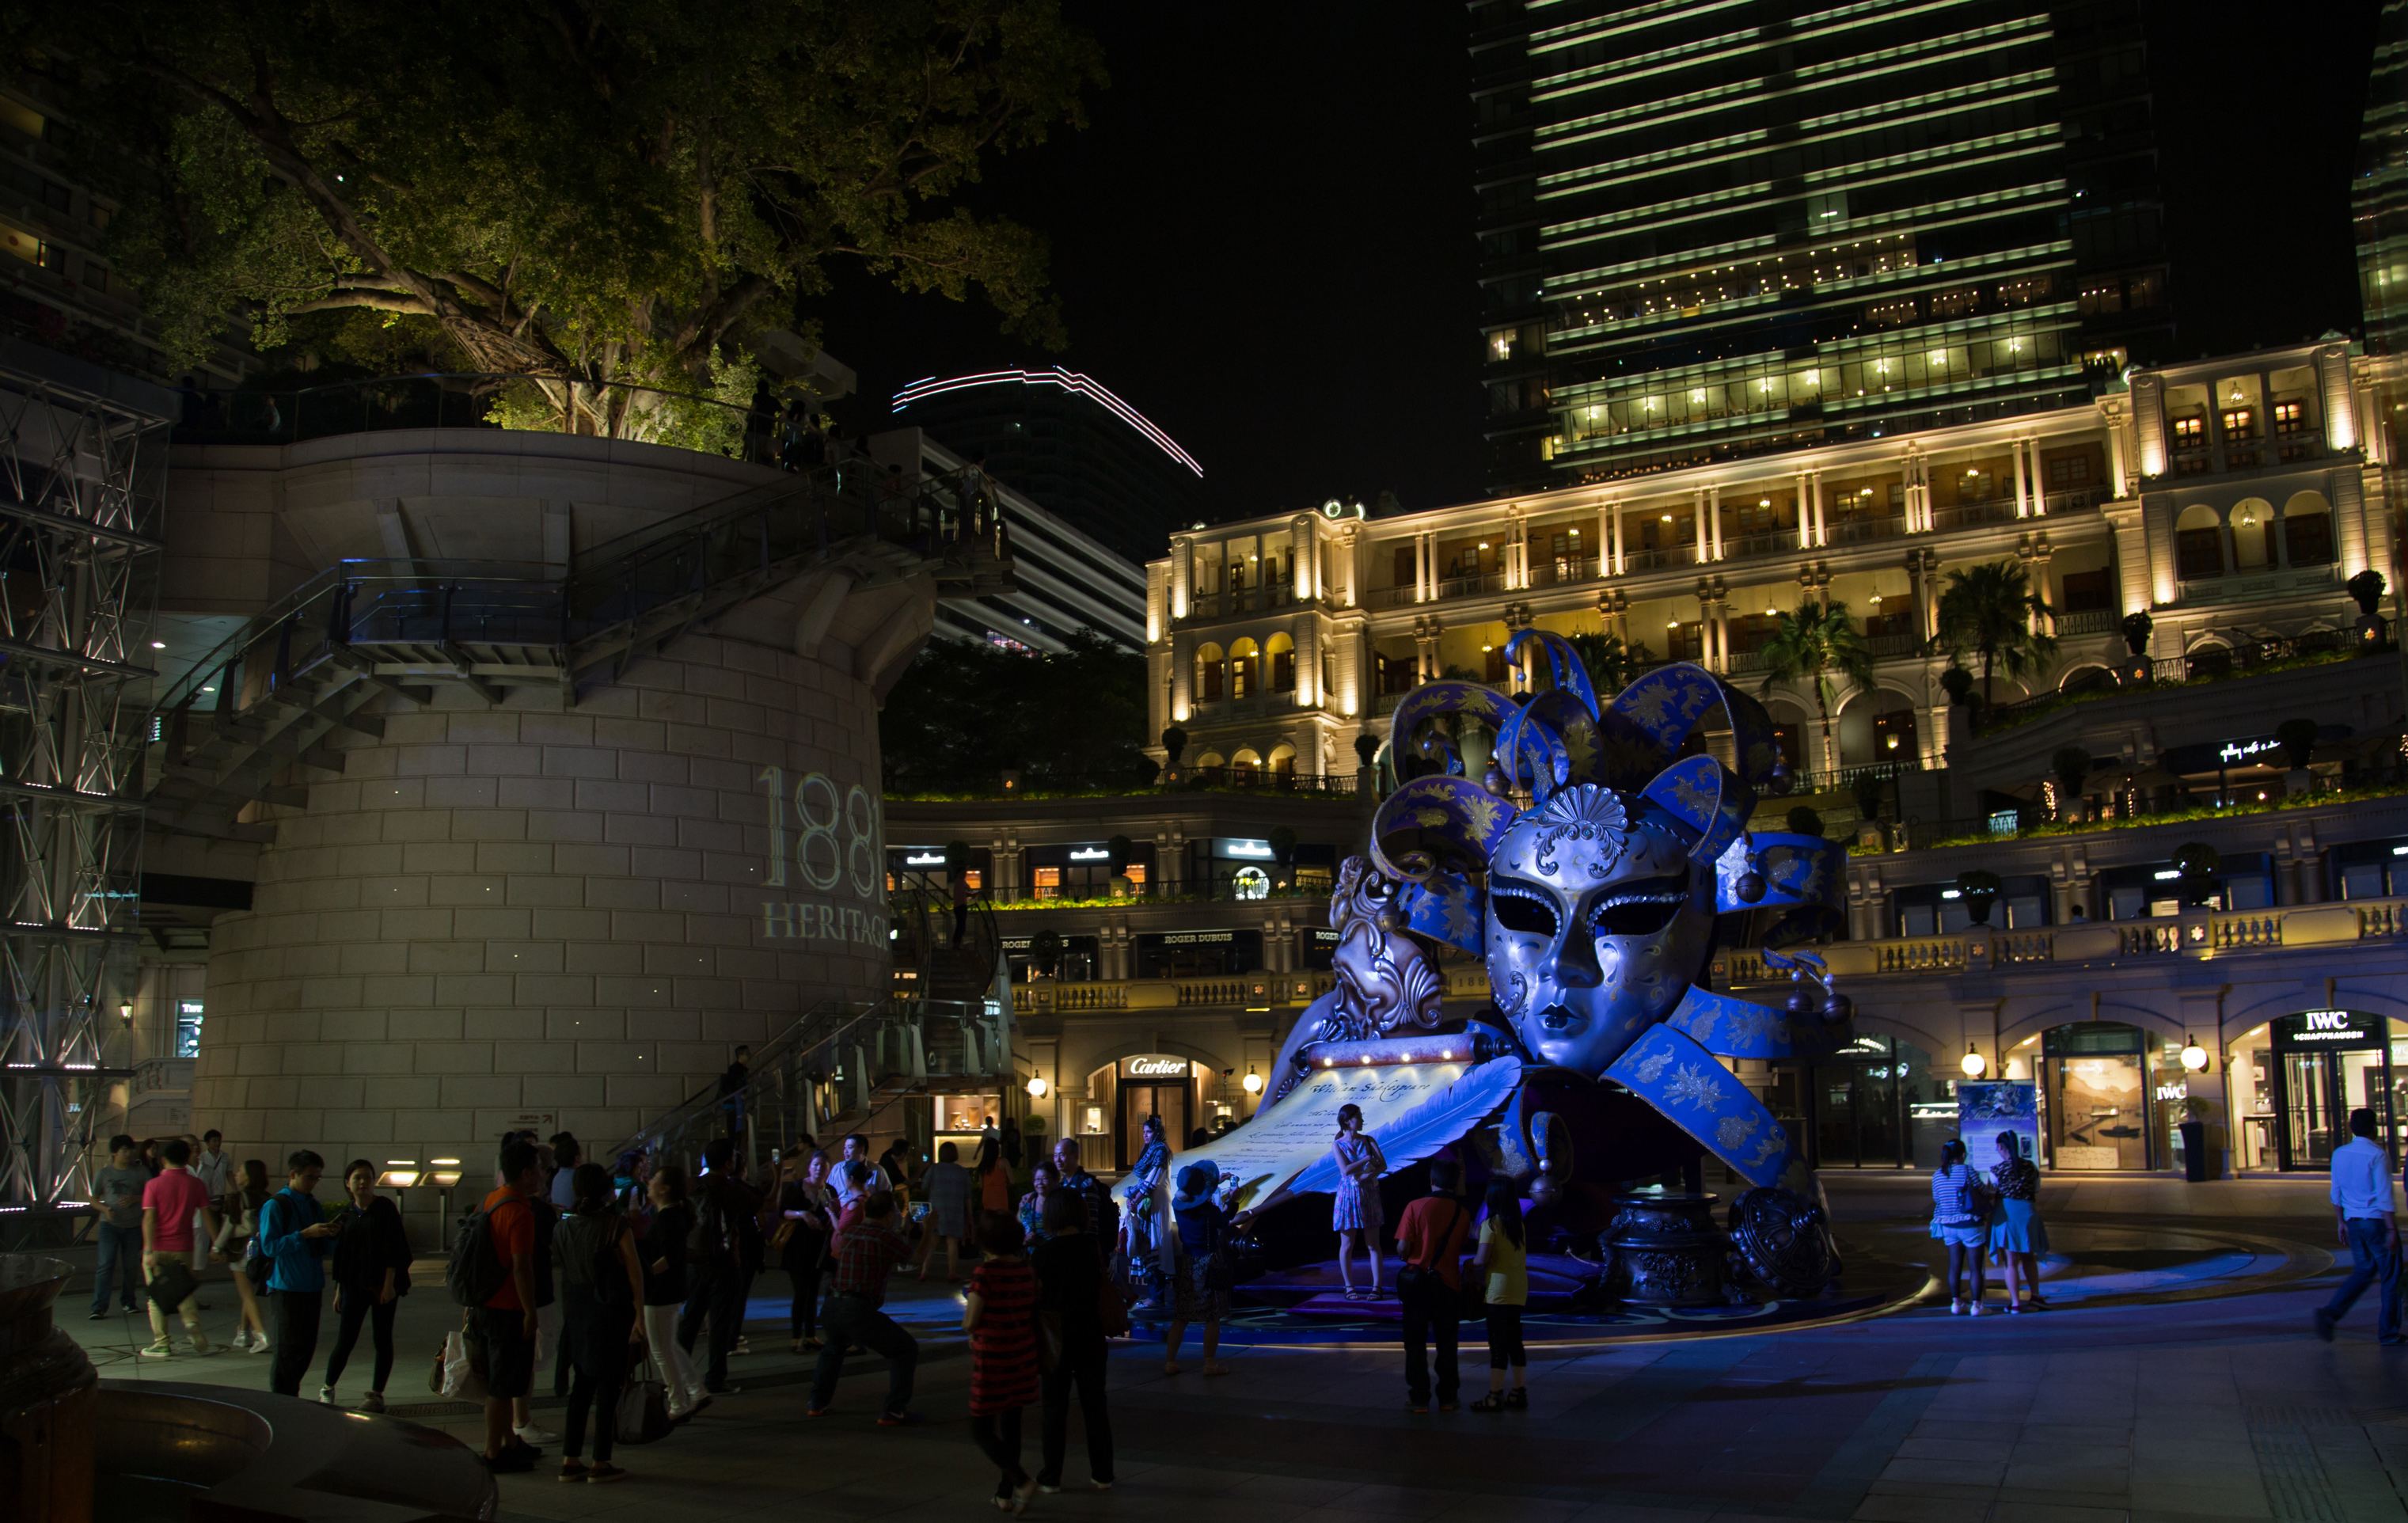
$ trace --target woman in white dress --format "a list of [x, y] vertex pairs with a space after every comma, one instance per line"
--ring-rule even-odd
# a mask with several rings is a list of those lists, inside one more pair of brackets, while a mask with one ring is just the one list
[[[1384, 1222], [1378, 1184], [1386, 1168], [1384, 1157], [1375, 1141], [1363, 1132], [1364, 1118], [1359, 1107], [1350, 1102], [1339, 1111], [1340, 1128], [1331, 1150], [1339, 1175], [1333, 1209], [1333, 1224], [1339, 1237], [1339, 1266], [1348, 1300], [1374, 1300], [1381, 1292], [1382, 1256], [1378, 1233]], [[1369, 1261], [1369, 1287], [1358, 1291], [1351, 1276], [1354, 1251], [1363, 1250]]]

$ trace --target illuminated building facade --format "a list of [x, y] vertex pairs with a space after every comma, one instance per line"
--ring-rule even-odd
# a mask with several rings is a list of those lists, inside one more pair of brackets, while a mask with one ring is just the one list
[[2000, 706], [2105, 682], [2127, 654], [2118, 622], [2143, 611], [2155, 621], [2145, 654], [2177, 664], [2268, 638], [2346, 635], [2359, 615], [2344, 583], [2369, 568], [2394, 575], [2394, 527], [2382, 507], [2392, 466], [2366, 422], [2390, 405], [2370, 361], [2339, 339], [2145, 369], [2063, 406], [1939, 428], [1828, 440], [1795, 451], [1371, 520], [1288, 513], [1181, 534], [1147, 569], [1154, 734], [1175, 723], [1190, 736], [1184, 765], [1323, 786], [1357, 771], [1357, 738], [1385, 739], [1382, 719], [1416, 682], [1451, 675], [1512, 688], [1505, 647], [1517, 629], [1615, 636], [1639, 661], [1698, 660], [1756, 690], [1776, 620], [1806, 599], [1842, 601], [1872, 650], [1878, 682], [1837, 695], [1827, 741], [1816, 698], [1804, 687], [1775, 683], [1765, 696], [1795, 764], [1832, 789], [1856, 768], [1902, 766], [1919, 775], [1951, 769], [1944, 656], [1930, 647], [1949, 571], [2012, 559], [2048, 606], [2058, 655], [2045, 670], [1995, 684]]
[[1497, 0], [1473, 8], [1483, 333], [1494, 487], [1518, 491], [2068, 408], [2134, 361], [2150, 361], [2170, 331], [2144, 51], [2131, 0], [2050, 6], [2021, 0], [1885, 1], [1829, 10], [1784, 0], [1759, 6], [1529, 6]]

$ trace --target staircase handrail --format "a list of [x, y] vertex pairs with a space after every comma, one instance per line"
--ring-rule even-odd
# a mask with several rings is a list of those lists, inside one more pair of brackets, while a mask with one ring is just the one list
[[[579, 552], [565, 568], [556, 563], [437, 557], [366, 557], [344, 559], [309, 576], [222, 640], [155, 697], [150, 708], [159, 713], [194, 705], [202, 688], [228, 681], [252, 647], [288, 628], [330, 644], [348, 640], [352, 621], [345, 616], [339, 635], [335, 621], [367, 592], [380, 598], [398, 588], [522, 590], [557, 608], [557, 632], [551, 642], [562, 650], [632, 621], [661, 603], [717, 582], [706, 577], [695, 585], [664, 589], [651, 601], [628, 597], [646, 572], [662, 563], [710, 550], [714, 539], [740, 526], [760, 524], [760, 571], [769, 568], [768, 517], [790, 507], [799, 510], [789, 529], [820, 529], [811, 549], [820, 559], [867, 536], [908, 543], [917, 540], [925, 550], [940, 553], [992, 538], [996, 555], [1005, 553], [1006, 537], [991, 512], [965, 517], [944, 477], [916, 481], [910, 496], [879, 503], [866, 490], [847, 491], [843, 477], [870, 478], [867, 461], [822, 467], [740, 491]], [[859, 524], [832, 524], [838, 509], [859, 507]], [[221, 700], [230, 709], [241, 706], [229, 695]], [[346, 608], [328, 608], [338, 597]]]
[[[813, 1036], [807, 1045], [815, 1048], [848, 1033], [855, 1025], [882, 1014], [884, 1001], [855, 1001], [831, 996], [806, 1010], [791, 1025], [757, 1050], [749, 1068], [757, 1075], [783, 1059], [804, 1038], [807, 1028], [832, 1021], [834, 1029]], [[728, 1097], [720, 1096], [714, 1081], [640, 1128], [620, 1151], [639, 1146], [646, 1136], [696, 1116], [718, 1111]]]

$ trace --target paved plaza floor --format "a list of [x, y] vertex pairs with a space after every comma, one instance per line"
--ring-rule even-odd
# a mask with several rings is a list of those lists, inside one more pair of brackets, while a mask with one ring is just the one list
[[[2006, 1317], [1956, 1318], [1929, 1303], [1870, 1320], [1682, 1341], [1564, 1341], [1533, 1350], [1527, 1414], [1409, 1414], [1393, 1346], [1230, 1346], [1226, 1378], [1203, 1378], [1191, 1332], [1185, 1373], [1166, 1377], [1158, 1343], [1117, 1345], [1110, 1372], [1119, 1485], [1092, 1492], [1075, 1422], [1065, 1492], [1039, 1498], [1029, 1516], [1175, 1523], [1369, 1523], [1373, 1520], [1872, 1519], [1885, 1523], [2376, 1523], [2408, 1516], [2408, 1350], [2377, 1347], [2370, 1296], [2329, 1346], [2307, 1329], [2340, 1272], [2322, 1177], [2189, 1185], [2152, 1178], [2062, 1183], [2043, 1186], [2043, 1214], [2071, 1247], [2051, 1260], [2051, 1313]], [[958, 1309], [940, 1289], [898, 1282], [897, 1306], [927, 1337], [916, 1403], [928, 1424], [902, 1430], [874, 1426], [884, 1378], [875, 1359], [854, 1359], [831, 1416], [805, 1420], [807, 1365], [785, 1352], [781, 1275], [756, 1286], [749, 1354], [730, 1366], [741, 1390], [657, 1444], [620, 1450], [630, 1480], [615, 1487], [563, 1486], [545, 1469], [501, 1479], [502, 1516], [514, 1519], [934, 1519], [986, 1515], [996, 1475], [970, 1444]], [[1845, 1239], [1897, 1260], [1916, 1254], [1928, 1197], [1923, 1175], [1828, 1177]], [[399, 1366], [387, 1391], [394, 1412], [474, 1440], [474, 1415], [427, 1393], [432, 1351], [457, 1315], [431, 1272], [402, 1315]], [[265, 1359], [236, 1354], [133, 1360], [116, 1323], [88, 1323], [72, 1295], [59, 1310], [109, 1377], [266, 1386]], [[1467, 1398], [1484, 1386], [1485, 1357], [1467, 1324]], [[231, 1329], [232, 1291], [212, 1287], [211, 1334]], [[541, 1380], [538, 1423], [557, 1429], [560, 1405]], [[367, 1372], [357, 1355], [338, 1394], [356, 1401]]]

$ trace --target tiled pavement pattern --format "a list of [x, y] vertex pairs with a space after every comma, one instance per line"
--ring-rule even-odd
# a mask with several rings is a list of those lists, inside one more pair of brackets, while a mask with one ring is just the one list
[[[1755, 1517], [1942, 1523], [2408, 1523], [2408, 1354], [2373, 1345], [2372, 1304], [2362, 1303], [2330, 1347], [2307, 1333], [2308, 1310], [2328, 1293], [2330, 1276], [2206, 1300], [1956, 1320], [1935, 1311], [1774, 1336], [1539, 1353], [1527, 1415], [1406, 1414], [1393, 1349], [1235, 1349], [1228, 1379], [1201, 1377], [1191, 1332], [1186, 1374], [1164, 1377], [1158, 1347], [1125, 1347], [1112, 1361], [1120, 1486], [1039, 1498], [1030, 1516], [1263, 1523], [1471, 1519], [1538, 1523], [1741, 1523]], [[562, 1486], [547, 1472], [503, 1479], [505, 1518], [913, 1519], [984, 1516], [994, 1476], [968, 1442], [966, 1361], [949, 1345], [922, 1363], [922, 1430], [881, 1430], [870, 1422], [883, 1379], [861, 1360], [829, 1417], [810, 1421], [781, 1336], [755, 1322], [755, 1355], [735, 1362], [746, 1389], [658, 1445], [620, 1452], [632, 1479], [618, 1487]], [[2157, 1218], [2320, 1243], [2329, 1233], [2319, 1180], [2198, 1187], [2143, 1181], [2060, 1187], [2053, 1210], [2095, 1220]], [[1840, 1182], [1840, 1214], [1852, 1221], [1894, 1220], [1922, 1210], [1921, 1180]], [[263, 1360], [171, 1361], [173, 1376], [264, 1382]], [[424, 1359], [409, 1334], [394, 1392], [423, 1388]], [[1069, 1480], [1087, 1475], [1074, 1430]], [[557, 1428], [558, 1407], [545, 1401], [538, 1420]], [[471, 1425], [426, 1415], [466, 1437]]]

